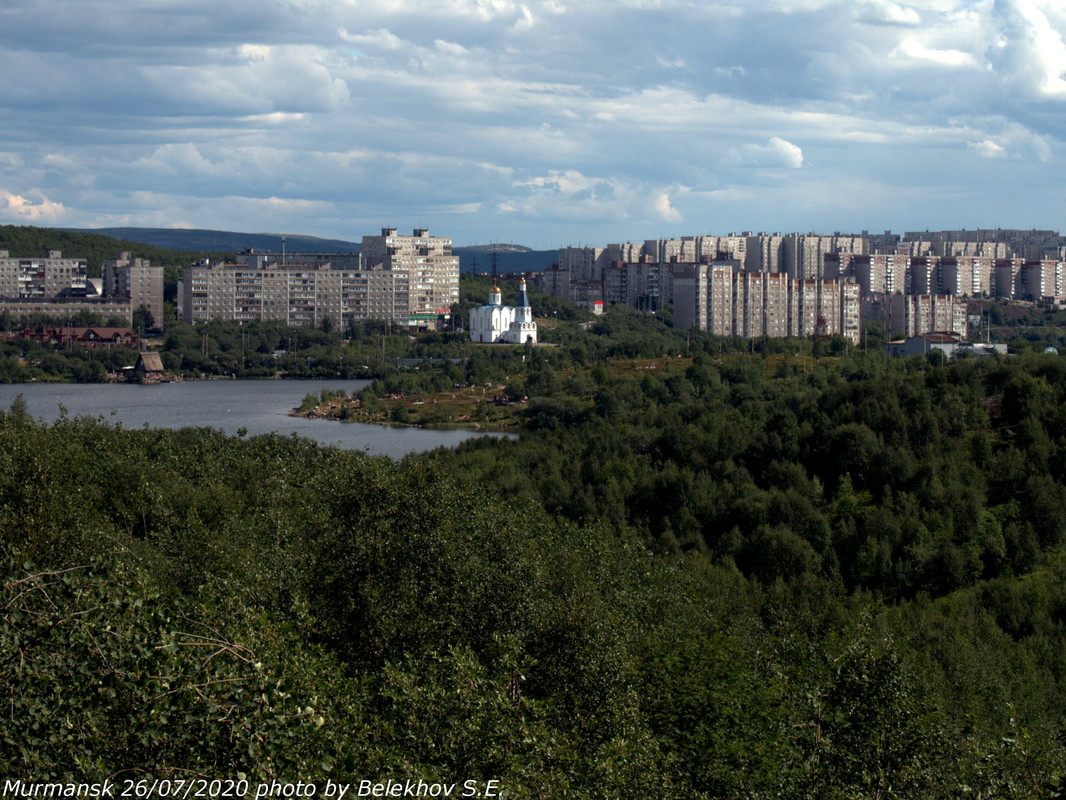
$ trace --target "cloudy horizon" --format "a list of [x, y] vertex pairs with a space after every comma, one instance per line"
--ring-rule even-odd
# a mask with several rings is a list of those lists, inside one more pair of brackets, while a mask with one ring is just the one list
[[1057, 0], [921, 0], [781, 0], [749, 3], [672, 0], [439, 0], [230, 0], [7, 0], [0, 10], [0, 113], [0, 223], [68, 227], [177, 227], [299, 234], [356, 241], [384, 226], [425, 227], [462, 245], [513, 242], [537, 249], [744, 230], [820, 232], [1012, 227], [1060, 230], [1064, 207], [1058, 170], [1066, 151], [1066, 8]]

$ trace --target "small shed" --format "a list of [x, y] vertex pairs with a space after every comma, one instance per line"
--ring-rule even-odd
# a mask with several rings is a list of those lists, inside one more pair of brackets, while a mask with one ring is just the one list
[[135, 378], [143, 382], [158, 382], [164, 379], [164, 369], [160, 354], [155, 352], [141, 352], [134, 370]]

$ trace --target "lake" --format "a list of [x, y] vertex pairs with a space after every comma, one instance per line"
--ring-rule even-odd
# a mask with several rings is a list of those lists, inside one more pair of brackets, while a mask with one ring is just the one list
[[284, 436], [294, 434], [328, 445], [399, 459], [411, 452], [422, 452], [442, 446], [452, 447], [474, 436], [514, 437], [510, 434], [469, 431], [404, 428], [288, 417], [308, 393], [343, 389], [351, 395], [371, 382], [366, 380], [322, 380], [239, 380], [195, 381], [150, 385], [126, 384], [0, 384], [0, 408], [7, 409], [21, 393], [33, 418], [47, 422], [58, 420], [64, 408], [69, 417], [91, 416], [128, 428], [153, 427], [176, 429], [187, 427], [210, 427], [234, 436], [243, 427], [249, 436], [274, 433]]

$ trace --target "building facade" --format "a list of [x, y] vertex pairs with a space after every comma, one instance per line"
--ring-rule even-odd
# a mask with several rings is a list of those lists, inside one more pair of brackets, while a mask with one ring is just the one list
[[391, 303], [394, 315], [403, 306], [409, 323], [414, 324], [421, 320], [431, 320], [450, 313], [450, 307], [459, 302], [459, 258], [453, 254], [451, 238], [429, 236], [429, 229], [414, 229], [412, 236], [398, 236], [396, 228], [384, 228], [380, 236], [363, 236], [360, 253], [360, 267], [363, 272], [376, 273], [380, 279], [386, 273], [392, 276], [391, 287], [388, 280], [379, 280], [378, 285], [383, 291], [392, 291]]
[[859, 286], [853, 282], [791, 279], [780, 273], [763, 273], [736, 269], [733, 263], [676, 265], [674, 275], [674, 326], [679, 329], [694, 328], [719, 336], [763, 337], [814, 336], [823, 330], [829, 335], [841, 335], [858, 344], [860, 335], [860, 319]]
[[19, 317], [39, 314], [54, 317], [68, 317], [85, 311], [109, 318], [116, 318], [126, 325], [132, 325], [133, 312], [143, 307], [152, 313], [152, 328], [161, 329], [163, 322], [163, 269], [141, 259], [129, 260], [129, 253], [120, 253], [115, 259], [104, 264], [99, 286], [87, 277], [87, 259], [64, 257], [59, 250], [50, 251], [46, 257], [34, 258], [11, 257], [7, 250], [0, 250], [0, 309]]
[[0, 296], [6, 300], [12, 299], [85, 297], [90, 294], [97, 294], [90, 285], [87, 276], [87, 260], [79, 258], [64, 258], [61, 251], [53, 250], [44, 258], [11, 258], [7, 250], [0, 250]]
[[307, 263], [293, 263], [290, 256], [282, 263], [262, 254], [244, 254], [243, 263], [217, 264], [205, 261], [186, 269], [182, 282], [181, 313], [186, 323], [213, 319], [237, 321], [274, 320], [290, 325], [321, 325], [327, 319], [338, 325], [351, 321], [386, 320], [412, 328], [439, 328], [459, 299], [459, 261], [448, 238], [430, 236], [427, 229], [415, 229], [413, 236], [399, 236], [394, 228], [385, 228], [380, 236], [365, 236], [356, 267], [347, 256], [341, 269], [321, 258], [309, 258]]
[[101, 270], [102, 292], [105, 297], [128, 299], [133, 311], [142, 309], [148, 312], [151, 318], [151, 328], [162, 331], [164, 316], [163, 298], [164, 292], [164, 276], [162, 267], [152, 267], [147, 259], [131, 258], [129, 252], [121, 252], [113, 259], [104, 263]]

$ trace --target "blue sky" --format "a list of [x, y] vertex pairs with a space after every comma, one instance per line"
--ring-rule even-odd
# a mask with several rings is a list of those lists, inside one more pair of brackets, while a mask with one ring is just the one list
[[0, 223], [72, 227], [188, 227], [314, 235], [355, 240], [384, 226], [425, 227], [460, 244], [512, 242], [542, 248], [745, 230], [843, 232], [1001, 226], [1063, 229], [1066, 145], [1066, 5], [1060, 0], [927, 0], [911, 3], [871, 0], [682, 1], [678, 0], [154, 0], [3, 0], [0, 20]]

